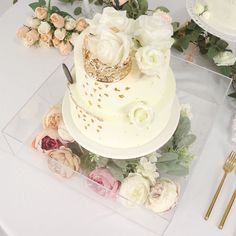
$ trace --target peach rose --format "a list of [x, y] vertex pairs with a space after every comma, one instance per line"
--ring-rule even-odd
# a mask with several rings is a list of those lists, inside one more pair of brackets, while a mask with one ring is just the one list
[[35, 10], [35, 14], [37, 18], [41, 20], [46, 19], [47, 15], [47, 9], [43, 7], [37, 7]]
[[70, 54], [70, 53], [72, 50], [73, 49], [71, 44], [69, 42], [63, 43], [65, 42], [61, 42], [59, 46], [59, 50], [61, 54], [61, 55], [65, 56], [69, 54]]
[[50, 31], [49, 33], [40, 35], [40, 39], [44, 42], [49, 43], [51, 41], [52, 37], [52, 33]]
[[33, 29], [31, 30], [27, 33], [26, 34], [23, 40], [24, 45], [27, 46], [31, 46], [38, 41], [39, 37], [39, 33], [35, 30]]
[[79, 172], [80, 166], [80, 158], [71, 151], [71, 149], [61, 146], [59, 149], [53, 150], [48, 153], [49, 157], [48, 162], [49, 169], [55, 173], [58, 174], [63, 177], [68, 178], [73, 177], [71, 176], [75, 173], [73, 172]]
[[56, 28], [60, 28], [64, 27], [65, 23], [64, 18], [58, 14], [57, 13], [53, 13], [50, 17], [52, 23]]
[[27, 36], [26, 35], [30, 30], [28, 27], [24, 26], [23, 26], [19, 28], [16, 33], [17, 37], [22, 40], [23, 39]]
[[61, 106], [57, 105], [55, 106], [54, 106], [44, 115], [43, 120], [43, 127], [44, 129], [48, 128], [57, 129], [62, 119], [62, 115]]
[[79, 18], [76, 23], [76, 30], [80, 32], [81, 32], [88, 27], [88, 24], [84, 18]]
[[61, 41], [59, 40], [55, 37], [52, 39], [53, 46], [56, 48], [59, 48]]
[[[119, 6], [121, 6], [127, 2], [129, 1], [127, 0], [118, 0], [119, 4]], [[112, 3], [115, 7], [116, 3], [115, 0], [112, 0]]]
[[50, 151], [55, 149], [59, 149], [63, 145], [62, 141], [59, 136], [56, 130], [54, 129], [46, 129], [39, 133], [33, 141], [32, 143], [32, 147], [37, 150], [42, 152], [46, 153]]

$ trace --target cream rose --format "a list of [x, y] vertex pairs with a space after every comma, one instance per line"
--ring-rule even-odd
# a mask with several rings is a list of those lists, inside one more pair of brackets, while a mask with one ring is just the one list
[[31, 28], [35, 29], [39, 26], [41, 21], [37, 18], [33, 17], [29, 17], [27, 20], [27, 26], [31, 27]]
[[61, 55], [65, 56], [69, 54], [72, 50], [73, 49], [71, 44], [69, 42], [63, 43], [65, 42], [61, 42], [58, 48], [59, 48], [59, 52], [60, 50]]
[[124, 63], [127, 59], [129, 55], [130, 51], [130, 44], [131, 44], [128, 36], [124, 33], [120, 32], [116, 33], [110, 30], [104, 29], [99, 33], [99, 34], [89, 38], [88, 44], [88, 48], [91, 53], [92, 57], [98, 59], [105, 64], [111, 66], [113, 66]]
[[153, 16], [141, 15], [136, 21], [135, 26], [135, 30], [134, 34], [135, 38], [139, 41], [142, 46], [146, 46], [150, 45], [158, 47], [164, 49], [169, 49], [172, 45], [174, 41], [174, 39], [170, 37], [173, 35], [173, 28], [171, 24], [165, 19], [167, 18], [157, 13], [156, 15], [154, 12]]
[[22, 40], [26, 37], [26, 35], [30, 30], [28, 27], [24, 26], [23, 26], [19, 28], [16, 33], [17, 37]]
[[165, 54], [163, 51], [152, 46], [147, 46], [139, 48], [135, 55], [136, 60], [140, 71], [145, 74], [149, 76], [160, 76], [162, 71], [165, 66], [167, 62], [167, 51]]
[[112, 29], [115, 31], [120, 31], [128, 33], [132, 33], [134, 28], [134, 21], [133, 19], [129, 19], [126, 15], [126, 11], [118, 11], [116, 10], [112, 7], [105, 7], [102, 14], [96, 14], [93, 19], [89, 21], [89, 24], [96, 27], [104, 27], [104, 26]]
[[33, 29], [31, 30], [27, 33], [26, 34], [23, 40], [24, 45], [28, 47], [29, 46], [31, 46], [36, 43], [39, 39], [39, 35], [37, 31]]
[[43, 127], [44, 129], [48, 128], [57, 129], [62, 119], [62, 110], [61, 105], [56, 105], [52, 107], [51, 107], [48, 112], [44, 115], [42, 122]]
[[60, 28], [64, 27], [65, 23], [64, 18], [58, 14], [57, 13], [53, 13], [50, 17], [52, 23], [56, 28]]
[[160, 213], [165, 212], [171, 209], [176, 205], [179, 195], [179, 188], [177, 184], [176, 184], [172, 181], [168, 179], [159, 179], [156, 183], [151, 189], [148, 199], [146, 203], [146, 207], [157, 213]]
[[73, 18], [69, 17], [66, 17], [65, 20], [65, 29], [68, 30], [73, 30], [76, 26], [76, 22]]
[[41, 20], [46, 19], [47, 15], [47, 9], [43, 7], [37, 7], [35, 10], [35, 14], [37, 18]]
[[172, 17], [167, 13], [159, 9], [153, 14], [156, 18], [161, 18], [161, 20], [167, 24], [171, 24], [172, 22]]
[[52, 47], [51, 46], [51, 42], [46, 42], [40, 39], [39, 42], [39, 47], [46, 48]]
[[54, 33], [54, 36], [59, 40], [63, 40], [65, 38], [66, 34], [66, 30], [63, 28], [59, 29], [56, 29]]
[[119, 194], [125, 198], [121, 198], [121, 202], [127, 207], [135, 207], [137, 203], [137, 205], [141, 205], [145, 203], [148, 197], [150, 186], [149, 180], [145, 179], [142, 175], [138, 174], [129, 174], [129, 176], [124, 179], [121, 185], [119, 193], [121, 193]]
[[84, 18], [79, 18], [76, 22], [76, 30], [79, 32], [81, 32], [88, 27], [88, 24]]
[[50, 32], [51, 28], [50, 24], [46, 22], [42, 21], [39, 26], [38, 28], [38, 32], [41, 34], [48, 34]]
[[214, 62], [218, 65], [216, 66], [230, 66], [235, 64], [236, 60], [236, 59], [235, 55], [231, 52], [225, 51], [226, 52], [221, 52], [216, 56], [213, 58]]
[[154, 114], [153, 110], [143, 102], [139, 102], [135, 104], [134, 104], [130, 110], [128, 114], [130, 122], [138, 126], [144, 126], [149, 124], [152, 122]]

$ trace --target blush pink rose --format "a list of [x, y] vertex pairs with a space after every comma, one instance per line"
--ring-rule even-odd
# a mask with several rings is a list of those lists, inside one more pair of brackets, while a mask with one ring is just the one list
[[23, 42], [25, 46], [31, 46], [38, 41], [39, 37], [39, 33], [34, 29], [30, 30], [30, 31], [26, 33], [25, 37], [23, 38]]
[[24, 26], [23, 26], [19, 28], [16, 33], [17, 37], [22, 40], [23, 39], [24, 39], [26, 35], [30, 30], [28, 27]]
[[61, 41], [54, 37], [53, 37], [52, 41], [53, 45], [55, 48], [59, 48]]
[[58, 48], [61, 54], [61, 55], [65, 56], [69, 54], [71, 53], [69, 52], [71, 52], [73, 48], [71, 44], [72, 43], [66, 42], [67, 43], [61, 42]]
[[97, 183], [91, 183], [90, 181], [89, 185], [95, 192], [102, 196], [111, 197], [118, 191], [120, 184], [120, 182], [115, 178], [113, 176], [110, 170], [106, 168], [97, 168], [90, 173], [88, 177], [93, 181]]
[[50, 43], [50, 42], [52, 38], [52, 33], [50, 32], [46, 34], [42, 34], [41, 33], [40, 38], [43, 42]]
[[35, 14], [37, 18], [41, 20], [46, 19], [47, 15], [47, 9], [43, 7], [37, 7], [35, 10]]
[[60, 137], [55, 129], [46, 129], [44, 130], [36, 136], [32, 143], [32, 147], [42, 152], [46, 152], [46, 153], [51, 150], [58, 149], [62, 146], [64, 146]]
[[86, 22], [85, 18], [79, 18], [76, 22], [76, 30], [79, 32], [81, 32], [88, 27], [88, 23]]
[[[119, 6], [121, 6], [127, 2], [129, 1], [127, 0], [118, 0], [119, 4]], [[113, 5], [117, 5], [116, 4], [115, 0], [112, 0]]]
[[63, 17], [56, 13], [53, 13], [50, 18], [52, 23], [56, 28], [60, 28], [64, 27], [65, 23], [65, 21]]

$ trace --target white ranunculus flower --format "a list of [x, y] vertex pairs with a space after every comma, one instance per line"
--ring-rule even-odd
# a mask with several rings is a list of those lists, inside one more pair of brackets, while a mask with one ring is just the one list
[[41, 22], [38, 28], [38, 32], [41, 34], [48, 34], [51, 29], [51, 25], [50, 27], [49, 23], [42, 21]]
[[137, 205], [141, 205], [145, 203], [148, 197], [150, 189], [150, 185], [149, 180], [145, 179], [142, 175], [135, 173], [137, 174], [129, 174], [129, 176], [124, 179], [121, 185], [120, 189], [119, 194], [125, 198], [121, 198], [121, 202], [127, 207], [135, 207], [137, 203]]
[[137, 167], [136, 172], [140, 174], [144, 177], [148, 179], [152, 185], [154, 185], [156, 181], [156, 180], [159, 176], [159, 173], [157, 171], [156, 164], [151, 162], [147, 157], [142, 157], [140, 160], [139, 165]]
[[116, 10], [112, 7], [106, 7], [103, 11], [103, 13], [101, 14], [96, 14], [93, 19], [94, 20], [88, 20], [88, 22], [93, 28], [93, 26], [97, 27], [100, 26], [104, 27], [105, 26], [109, 28], [111, 28], [115, 30], [125, 32], [129, 34], [130, 34], [133, 32], [134, 26], [134, 21], [133, 19], [129, 19], [126, 15], [126, 11], [118, 11]]
[[66, 30], [63, 28], [59, 29], [56, 29], [54, 33], [54, 35], [57, 39], [61, 41], [65, 38], [66, 34]]
[[136, 60], [140, 71], [145, 74], [149, 76], [156, 76], [154, 75], [160, 76], [162, 71], [165, 66], [167, 62], [168, 52], [164, 52], [161, 50], [152, 46], [145, 46], [147, 47], [142, 47], [138, 49], [135, 55]]
[[27, 20], [27, 26], [28, 26], [34, 29], [38, 28], [39, 24], [40, 26], [41, 21], [37, 18], [33, 17], [29, 17]]
[[92, 57], [98, 59], [103, 63], [110, 66], [114, 66], [125, 62], [129, 56], [131, 43], [129, 38], [125, 33], [121, 32], [116, 33], [111, 30], [107, 29], [104, 29], [101, 31], [96, 35], [89, 38], [88, 43], [88, 48], [91, 53]]
[[196, 15], [200, 15], [204, 12], [205, 8], [204, 5], [198, 2], [197, 1], [194, 7], [194, 12]]
[[234, 65], [236, 61], [236, 57], [235, 56], [232, 52], [226, 51], [225, 52], [221, 52], [216, 56], [213, 58], [214, 62], [218, 65], [216, 66], [229, 66]]
[[150, 45], [158, 47], [162, 49], [169, 49], [172, 45], [174, 41], [174, 39], [170, 37], [173, 35], [173, 28], [171, 24], [167, 19], [167, 17], [163, 17], [163, 14], [161, 15], [157, 13], [156, 15], [154, 12], [153, 16], [142, 15], [136, 20], [135, 25], [134, 37], [139, 41], [142, 46], [146, 46]]
[[165, 212], [172, 209], [176, 204], [179, 196], [179, 186], [172, 181], [168, 179], [159, 179], [156, 183], [151, 189], [148, 199], [146, 203], [146, 207], [157, 213], [160, 213]]
[[66, 17], [65, 20], [65, 29], [68, 30], [73, 30], [76, 26], [76, 22], [73, 18], [69, 17]]
[[153, 109], [145, 104], [144, 102], [137, 102], [137, 103], [133, 105], [128, 114], [130, 122], [138, 126], [144, 126], [148, 125], [152, 122], [154, 115]]

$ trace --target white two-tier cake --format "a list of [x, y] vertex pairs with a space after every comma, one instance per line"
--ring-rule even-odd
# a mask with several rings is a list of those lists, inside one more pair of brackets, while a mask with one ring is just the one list
[[[168, 125], [173, 109], [175, 109], [176, 120], [179, 119], [179, 112], [178, 103], [174, 103], [176, 96], [176, 85], [174, 76], [170, 67], [170, 48], [173, 42], [172, 36], [173, 32], [170, 15], [159, 10], [151, 16], [141, 16], [136, 20], [128, 19], [125, 12], [117, 11], [113, 8], [105, 8], [102, 14], [97, 14], [93, 19], [89, 21], [89, 26], [78, 38], [75, 46], [74, 61], [75, 65], [74, 70], [75, 76], [75, 80], [73, 84], [69, 84], [69, 97], [70, 115], [72, 118], [74, 127], [92, 142], [111, 148], [133, 148], [142, 146], [158, 137]], [[76, 141], [80, 141], [78, 137], [74, 137]], [[178, 122], [173, 128], [173, 133]]]

